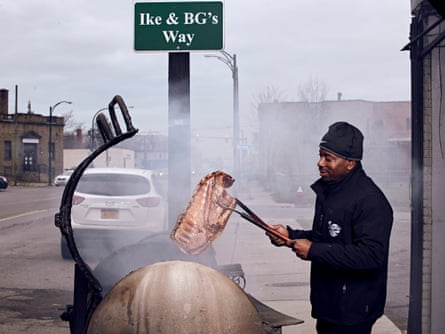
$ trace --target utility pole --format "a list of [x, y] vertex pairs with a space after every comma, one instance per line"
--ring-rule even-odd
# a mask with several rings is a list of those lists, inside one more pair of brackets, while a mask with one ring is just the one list
[[52, 162], [54, 155], [54, 148], [55, 148], [52, 144], [52, 116], [54, 111], [57, 106], [63, 103], [70, 104], [73, 102], [64, 100], [59, 102], [54, 105], [49, 107], [49, 130], [48, 151], [48, 185], [51, 186], [52, 184]]
[[205, 57], [210, 57], [215, 58], [219, 60], [228, 66], [232, 73], [233, 85], [233, 176], [236, 178], [240, 176], [240, 158], [239, 149], [240, 139], [239, 116], [239, 87], [238, 72], [237, 59], [236, 54], [231, 55], [225, 51], [220, 51], [220, 55], [205, 55]]

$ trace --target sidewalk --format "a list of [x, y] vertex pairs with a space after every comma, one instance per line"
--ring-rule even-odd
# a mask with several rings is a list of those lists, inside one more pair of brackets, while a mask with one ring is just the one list
[[[246, 291], [265, 304], [285, 314], [303, 320], [303, 324], [283, 328], [283, 334], [315, 334], [315, 321], [310, 317], [311, 307], [309, 300], [309, 284], [310, 262], [300, 260], [286, 247], [274, 247], [261, 230], [234, 213], [231, 217], [223, 233], [213, 244], [216, 253], [216, 257], [219, 265], [241, 263], [246, 279]], [[286, 204], [275, 203], [269, 195], [260, 186], [254, 186], [249, 195], [240, 193], [238, 197], [249, 207], [255, 211], [262, 219], [272, 224], [288, 224], [296, 228], [298, 227], [298, 221], [291, 217], [285, 218], [268, 217], [260, 212], [261, 205], [268, 206], [285, 207]], [[373, 334], [401, 334], [400, 330], [385, 316], [379, 319], [374, 327]], [[312, 208], [307, 208], [305, 213], [312, 217]]]

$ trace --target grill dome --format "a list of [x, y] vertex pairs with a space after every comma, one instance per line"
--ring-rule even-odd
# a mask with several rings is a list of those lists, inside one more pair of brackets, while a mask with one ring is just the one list
[[214, 269], [198, 263], [185, 261], [166, 261], [156, 263], [142, 268], [129, 274], [114, 286], [99, 305], [92, 316], [87, 333], [92, 334], [104, 333], [111, 334], [149, 333], [166, 334], [220, 334], [225, 333], [260, 334], [264, 332], [261, 320], [255, 308], [242, 289], [225, 275]]

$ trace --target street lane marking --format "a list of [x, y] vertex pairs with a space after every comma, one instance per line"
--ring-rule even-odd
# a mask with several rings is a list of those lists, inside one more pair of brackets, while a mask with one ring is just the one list
[[1, 217], [0, 222], [8, 220], [10, 220], [26, 216], [40, 213], [50, 211], [50, 209], [46, 209], [44, 210], [36, 210], [23, 213], [13, 216], [2, 218]]

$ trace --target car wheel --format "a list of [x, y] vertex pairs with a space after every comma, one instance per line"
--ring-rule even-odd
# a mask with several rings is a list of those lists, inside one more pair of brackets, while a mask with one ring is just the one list
[[61, 255], [63, 259], [72, 259], [72, 257], [67, 244], [65, 238], [62, 237], [61, 240]]

